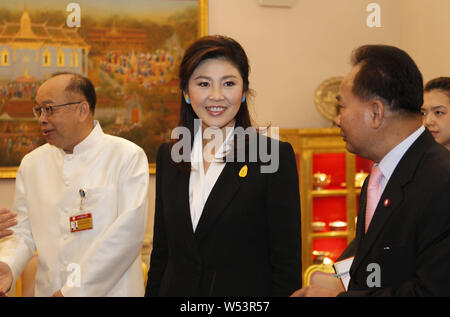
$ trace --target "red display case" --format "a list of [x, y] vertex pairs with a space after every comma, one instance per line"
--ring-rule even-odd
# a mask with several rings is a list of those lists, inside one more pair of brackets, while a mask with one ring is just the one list
[[281, 130], [280, 135], [282, 139], [291, 143], [297, 156], [299, 172], [299, 179], [302, 215], [302, 254], [303, 270], [314, 264], [331, 264], [337, 259], [355, 235], [356, 219], [360, 190], [361, 185], [371, 170], [372, 162], [348, 152], [337, 128], [313, 129]]

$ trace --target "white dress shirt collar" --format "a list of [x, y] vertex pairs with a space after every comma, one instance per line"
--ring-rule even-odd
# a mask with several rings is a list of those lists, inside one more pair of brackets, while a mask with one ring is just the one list
[[82, 153], [91, 149], [101, 140], [104, 135], [104, 133], [98, 121], [94, 119], [94, 127], [86, 138], [81, 141], [81, 142], [74, 147], [73, 151], [73, 155], [77, 155]]
[[231, 149], [234, 133], [234, 127], [227, 129], [226, 139], [215, 153], [214, 159], [210, 164], [206, 173], [204, 172], [203, 151], [203, 135], [202, 130], [199, 129], [195, 136], [191, 153], [191, 169], [189, 187], [189, 196], [191, 220], [194, 232], [195, 231], [205, 205], [211, 191], [225, 166], [224, 158], [227, 152]]
[[383, 177], [381, 182], [383, 191], [397, 165], [403, 156], [406, 152], [419, 136], [423, 133], [425, 129], [423, 125], [415, 131], [406, 138], [383, 157], [379, 164]]

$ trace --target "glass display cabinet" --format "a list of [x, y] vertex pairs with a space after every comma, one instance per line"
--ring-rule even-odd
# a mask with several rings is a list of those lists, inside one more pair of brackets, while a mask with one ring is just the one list
[[280, 129], [280, 139], [291, 143], [295, 152], [299, 174], [299, 182], [301, 201], [302, 223], [302, 263], [304, 272], [311, 264], [330, 264], [334, 262], [355, 236], [356, 219], [359, 200], [360, 189], [366, 177], [370, 171], [373, 163], [348, 152], [342, 139], [339, 128], [325, 128], [321, 129]]

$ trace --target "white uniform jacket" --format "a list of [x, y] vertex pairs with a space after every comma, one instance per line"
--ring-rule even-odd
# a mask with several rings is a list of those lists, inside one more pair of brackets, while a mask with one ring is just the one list
[[[147, 197], [149, 180], [148, 160], [143, 150], [133, 143], [122, 138], [104, 134], [97, 120], [90, 135], [74, 148], [73, 154], [67, 154], [59, 148], [46, 144], [36, 149], [24, 157], [17, 172], [15, 195], [13, 208], [18, 214], [19, 224], [13, 228], [15, 233], [0, 242], [0, 260], [8, 264], [12, 270], [15, 281], [36, 251], [38, 252], [38, 266], [35, 291], [35, 296], [50, 296], [59, 290], [66, 296], [143, 296], [144, 290], [141, 258], [140, 254], [144, 237], [148, 205]], [[88, 214], [92, 215], [92, 229], [71, 232], [70, 217]], [[80, 188], [84, 191], [85, 197], [81, 203]]]

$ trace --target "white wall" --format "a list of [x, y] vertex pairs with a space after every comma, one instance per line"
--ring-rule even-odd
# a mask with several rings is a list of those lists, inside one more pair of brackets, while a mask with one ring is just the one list
[[[254, 116], [258, 124], [263, 125], [268, 123], [283, 128], [329, 127], [330, 123], [321, 116], [314, 106], [314, 92], [321, 82], [331, 77], [344, 75], [349, 68], [349, 57], [353, 49], [364, 44], [385, 44], [397, 46], [407, 51], [415, 60], [421, 70], [426, 81], [438, 76], [450, 75], [450, 0], [297, 0], [292, 8], [273, 8], [260, 6], [257, 0], [209, 0], [209, 26], [210, 34], [222, 34], [230, 36], [239, 41], [247, 51], [252, 69], [250, 80], [252, 88], [257, 92], [253, 104]], [[369, 28], [365, 20], [370, 13], [366, 11], [367, 5], [374, 2], [381, 6], [381, 28]]]
[[425, 82], [436, 77], [443, 76], [450, 76], [450, 0], [396, 0], [400, 2], [400, 36], [398, 45], [408, 52], [416, 62], [422, 72]]
[[366, 19], [369, 14], [366, 10], [367, 5], [373, 1], [355, 0], [297, 0], [292, 8], [273, 8], [260, 6], [257, 0], [209, 0], [209, 26], [210, 34], [221, 34], [230, 36], [238, 40], [247, 52], [252, 68], [251, 85], [256, 92], [256, 97], [253, 103], [257, 121], [261, 125], [269, 123], [282, 128], [296, 128], [329, 127], [330, 123], [319, 114], [314, 105], [314, 93], [320, 83], [331, 77], [344, 75], [349, 70], [349, 57], [352, 50], [361, 44], [373, 43], [396, 44], [399, 38], [398, 1], [388, 0], [380, 0], [382, 28], [369, 28], [366, 23]]

